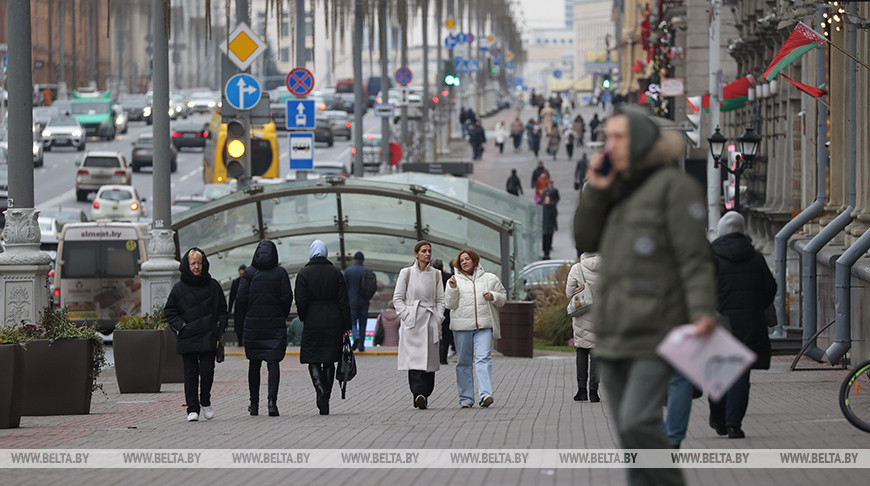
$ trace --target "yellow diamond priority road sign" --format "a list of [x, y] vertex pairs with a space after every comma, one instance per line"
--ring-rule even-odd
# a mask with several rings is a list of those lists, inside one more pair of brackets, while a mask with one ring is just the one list
[[266, 44], [246, 23], [242, 22], [230, 33], [227, 43], [221, 43], [220, 48], [237, 67], [241, 70], [246, 70], [266, 49]]

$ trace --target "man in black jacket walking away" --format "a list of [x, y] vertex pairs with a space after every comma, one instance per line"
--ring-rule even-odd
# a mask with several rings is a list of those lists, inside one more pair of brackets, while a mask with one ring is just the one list
[[511, 174], [506, 182], [506, 189], [508, 193], [518, 196], [523, 193], [520, 180], [519, 180], [516, 169], [512, 169]]
[[[344, 275], [349, 299], [352, 333], [356, 332], [352, 348], [361, 352], [365, 351], [365, 340], [370, 300], [374, 292], [369, 295], [371, 283], [366, 282], [374, 278], [373, 274], [364, 266], [364, 254], [361, 250], [354, 253], [354, 264], [345, 270]], [[377, 283], [375, 279], [374, 284], [377, 291]]]
[[293, 300], [293, 296], [288, 275], [285, 269], [278, 265], [279, 259], [276, 246], [272, 241], [264, 240], [259, 243], [250, 266], [245, 271], [240, 282], [237, 303], [243, 322], [245, 354], [249, 361], [248, 377], [250, 397], [249, 413], [255, 417], [258, 413], [261, 363], [266, 360], [268, 373], [268, 387], [267, 402], [269, 416], [280, 416], [276, 405], [280, 376], [279, 362], [284, 359], [287, 343], [287, 329], [286, 322]]
[[[719, 312], [730, 319], [731, 334], [756, 353], [757, 359], [750, 369], [770, 369], [771, 347], [764, 315], [765, 309], [773, 302], [777, 285], [762, 255], [755, 249], [744, 233], [744, 219], [738, 212], [730, 211], [721, 218], [718, 227], [719, 237], [711, 244], [717, 260]], [[742, 428], [742, 422], [748, 406], [750, 383], [750, 370], [747, 370], [734, 384], [719, 402], [710, 402], [710, 424], [718, 434], [734, 439], [745, 438]]]

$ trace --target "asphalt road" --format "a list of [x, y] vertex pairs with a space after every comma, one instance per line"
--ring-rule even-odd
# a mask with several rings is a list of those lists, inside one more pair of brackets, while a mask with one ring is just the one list
[[[75, 196], [75, 185], [76, 165], [87, 151], [118, 151], [130, 159], [134, 142], [141, 133], [151, 132], [152, 127], [142, 122], [130, 122], [128, 134], [119, 134], [114, 141], [100, 140], [92, 137], [87, 140], [86, 152], [79, 152], [72, 148], [54, 148], [44, 154], [44, 166], [34, 170], [34, 192], [36, 208], [43, 210], [59, 206], [83, 209], [90, 217], [92, 194], [87, 202], [77, 202]], [[202, 166], [203, 150], [188, 148], [178, 152], [178, 171], [171, 175], [171, 192], [173, 200], [177, 195], [193, 195], [201, 193], [203, 187]], [[351, 142], [337, 137], [333, 147], [328, 147], [324, 144], [317, 144], [315, 150], [315, 161], [342, 161], [351, 170]], [[152, 171], [147, 167], [138, 173], [133, 173], [132, 183], [146, 200], [145, 205], [148, 219], [152, 216], [150, 212], [153, 186]], [[288, 132], [278, 131], [281, 171], [281, 177], [285, 177], [289, 172]], [[380, 119], [374, 117], [370, 109], [363, 121], [365, 133], [380, 133]], [[191, 116], [188, 120], [207, 122], [210, 115], [200, 114]]]

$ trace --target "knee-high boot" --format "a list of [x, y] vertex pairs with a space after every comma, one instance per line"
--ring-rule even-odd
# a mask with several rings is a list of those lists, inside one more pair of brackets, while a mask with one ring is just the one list
[[323, 365], [321, 377], [321, 382], [323, 386], [324, 394], [323, 407], [321, 410], [321, 414], [325, 415], [329, 415], [329, 402], [335, 378], [336, 369], [334, 363], [328, 363]]
[[324, 389], [321, 377], [322, 373], [321, 364], [317, 363], [309, 363], [309, 371], [316, 393], [316, 403], [319, 410], [323, 414], [324, 393]]

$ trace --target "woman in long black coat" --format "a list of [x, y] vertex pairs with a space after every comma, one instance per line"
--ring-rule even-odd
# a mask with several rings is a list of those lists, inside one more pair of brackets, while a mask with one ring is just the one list
[[198, 248], [191, 248], [183, 256], [180, 264], [181, 280], [174, 285], [164, 307], [164, 313], [170, 327], [177, 335], [177, 351], [182, 357], [184, 369], [184, 387], [189, 421], [198, 421], [201, 412], [203, 418], [211, 419], [215, 416], [211, 406], [210, 394], [214, 378], [215, 358], [218, 341], [225, 330], [228, 322], [227, 304], [220, 284], [209, 275], [209, 263], [203, 251]]
[[249, 413], [254, 416], [258, 413], [261, 362], [266, 361], [268, 372], [268, 387], [267, 402], [269, 416], [280, 416], [276, 405], [280, 376], [279, 362], [283, 360], [287, 345], [287, 329], [286, 320], [292, 304], [293, 296], [288, 275], [285, 269], [278, 265], [279, 260], [277, 248], [272, 241], [265, 240], [260, 242], [254, 254], [251, 266], [247, 267], [240, 281], [237, 299], [238, 313], [241, 317], [240, 323], [244, 333], [243, 339], [246, 356], [249, 360], [248, 376], [250, 397]]
[[[776, 283], [762, 255], [755, 249], [744, 233], [744, 219], [740, 214], [732, 211], [722, 217], [718, 226], [719, 236], [712, 244], [717, 261], [719, 312], [730, 320], [731, 334], [756, 353], [757, 359], [750, 369], [770, 369], [771, 348], [764, 312], [773, 301], [777, 288]], [[718, 403], [710, 401], [710, 424], [719, 435], [726, 435], [730, 438], [745, 438], [742, 428], [742, 422], [748, 406], [750, 382], [748, 369], [735, 383]]]
[[296, 279], [296, 304], [299, 316], [303, 323], [303, 329], [300, 356], [300, 362], [309, 365], [309, 371], [316, 393], [316, 402], [321, 415], [329, 415], [329, 401], [335, 376], [335, 363], [341, 359], [343, 336], [351, 330], [350, 310], [347, 289], [342, 272], [327, 259], [327, 248], [322, 241], [316, 240], [310, 246], [309, 255], [310, 261], [299, 272]]

